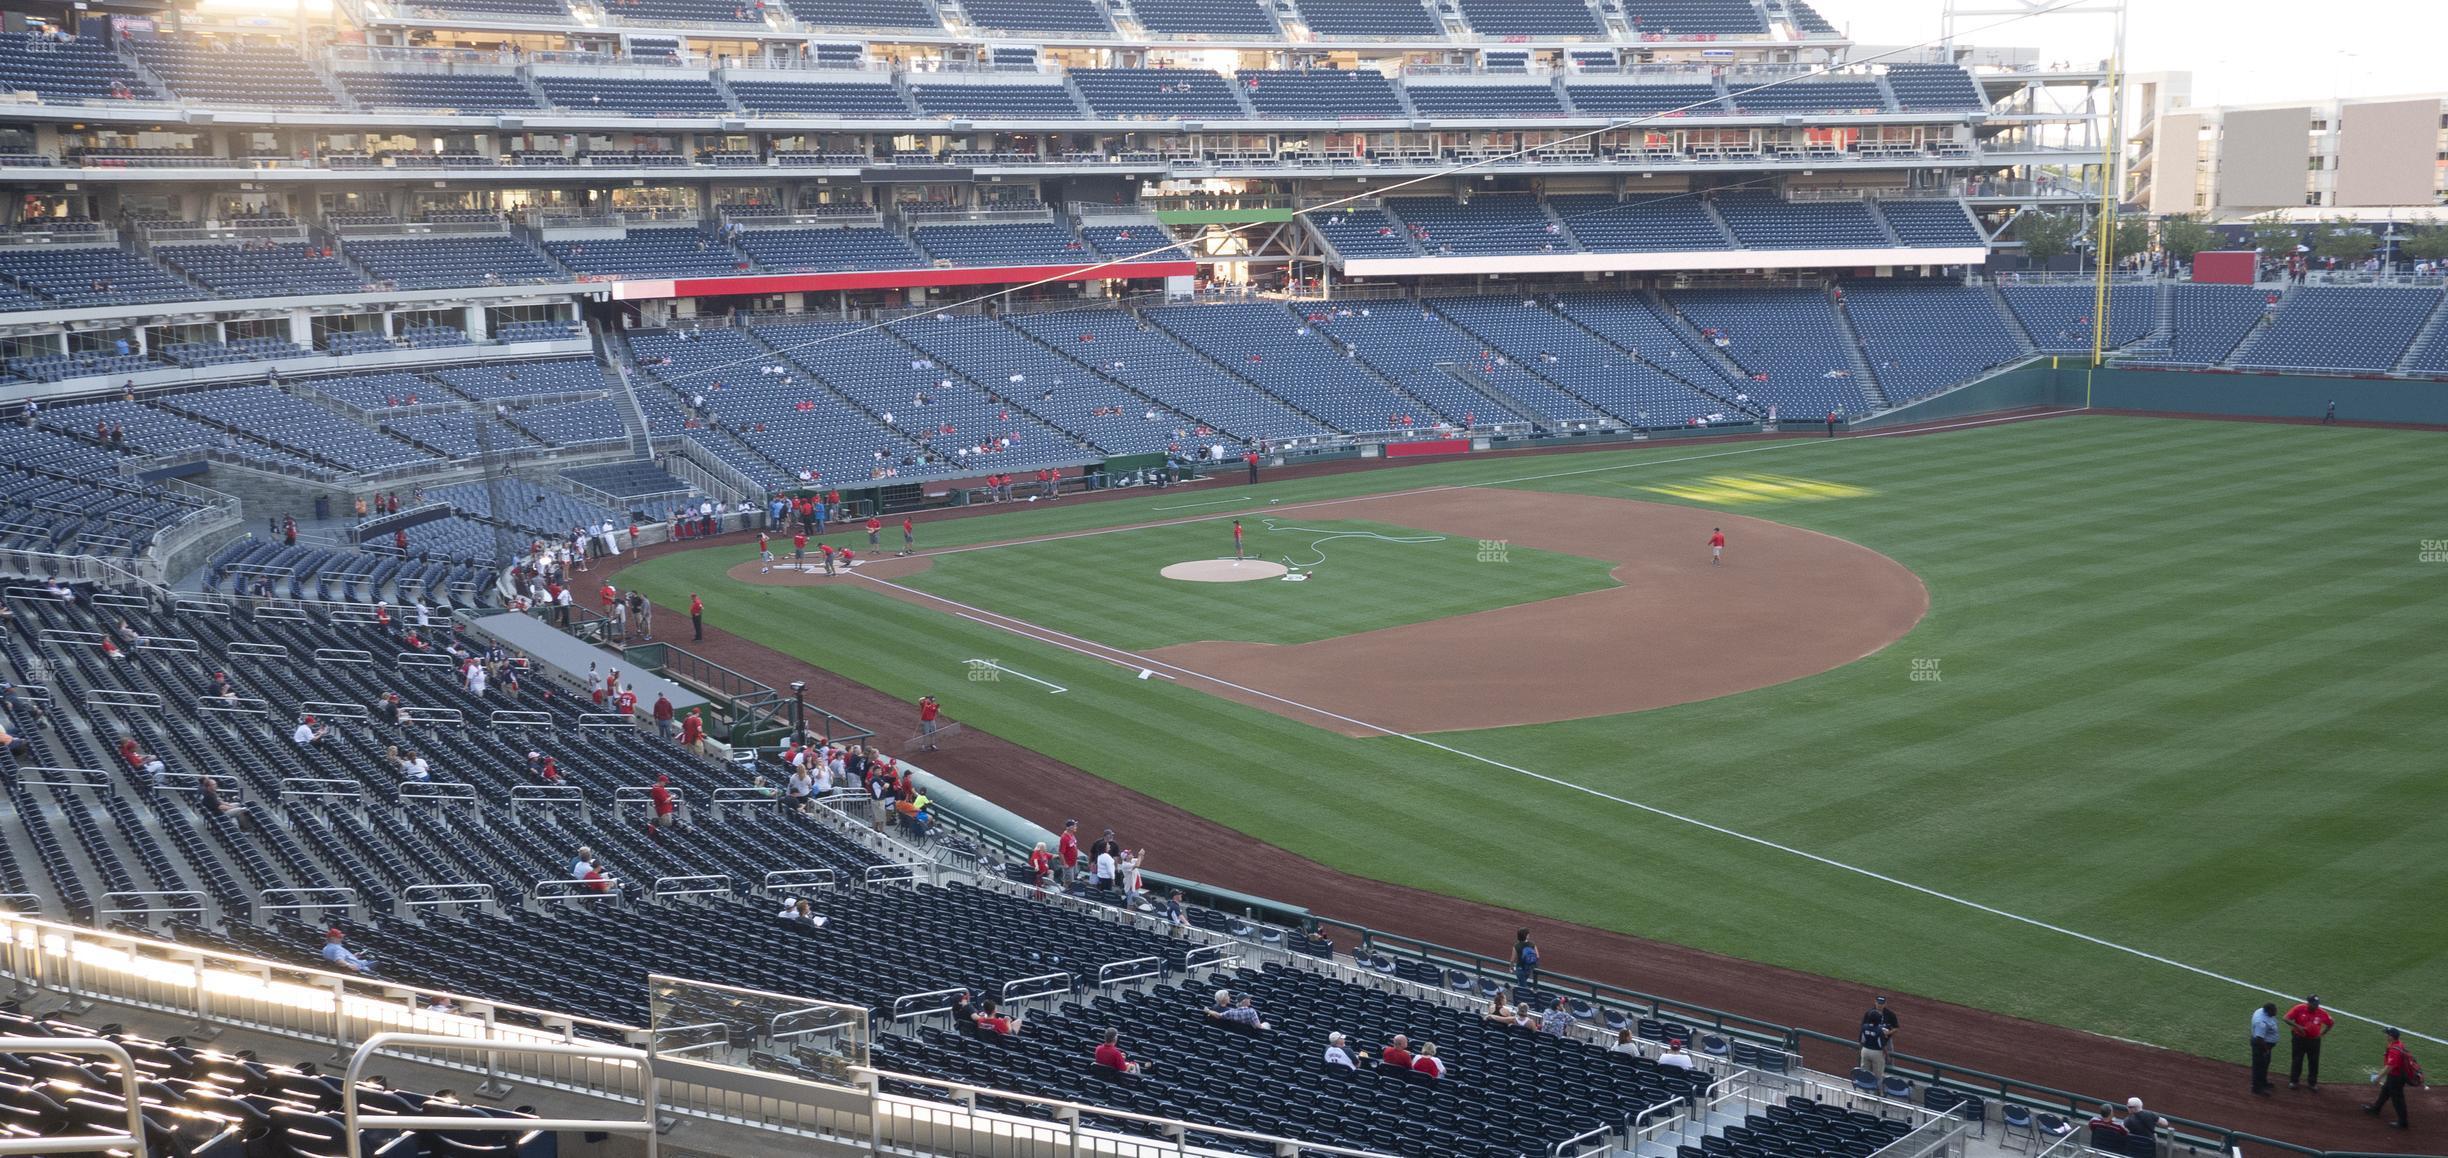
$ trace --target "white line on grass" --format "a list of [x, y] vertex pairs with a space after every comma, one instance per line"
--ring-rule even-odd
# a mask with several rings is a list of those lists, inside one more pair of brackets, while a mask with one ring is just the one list
[[[1713, 452], [1665, 458], [1644, 457], [1628, 462], [1476, 482], [1440, 484], [1354, 496], [1269, 505], [1270, 513], [1283, 514], [1336, 505], [1440, 492], [1497, 487], [1591, 474], [1694, 462], [1803, 446], [1840, 445], [1871, 439], [1973, 428], [2081, 413], [2080, 407], [1971, 420], [1952, 424], [1850, 435], [1842, 439], [1808, 438], [1777, 439], [1760, 444]], [[1221, 519], [1227, 515], [1193, 515], [1165, 520], [934, 549], [920, 552], [917, 557], [930, 557], [1082, 539], [1126, 532], [1171, 527]]]
[[972, 670], [982, 668], [1018, 677], [1051, 689], [1051, 694], [1064, 694], [1068, 689], [1060, 685], [1018, 671], [1004, 666], [993, 660], [973, 658], [961, 661]]
[[[2295, 997], [2293, 992], [2242, 979], [1953, 894], [1742, 831], [1488, 757], [1414, 734], [1399, 731], [1187, 668], [879, 578], [859, 576], [910, 596], [956, 608], [962, 618], [1087, 654], [1096, 653], [1058, 640], [1068, 640], [1109, 653], [1098, 658], [1126, 657], [1145, 669], [1165, 668], [1193, 678], [1392, 738], [1417, 744], [1518, 775], [1907, 890], [1999, 918], [2057, 934], [2269, 996]], [[2325, 1004], [2333, 1014], [2374, 1025], [2395, 1024]], [[2448, 1044], [2448, 1040], [2408, 1029], [2403, 1033], [2435, 1044]]]

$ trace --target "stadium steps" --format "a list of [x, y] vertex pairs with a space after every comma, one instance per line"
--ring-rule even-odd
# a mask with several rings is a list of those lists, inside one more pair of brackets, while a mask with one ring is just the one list
[[1500, 411], [1518, 412], [1530, 418], [1537, 426], [1552, 431], [1565, 429], [1566, 424], [1538, 407], [1528, 399], [1511, 396], [1496, 389], [1476, 372], [1461, 362], [1440, 362], [1437, 367], [1450, 377], [1491, 402]]
[[2275, 327], [2277, 316], [2293, 299], [2293, 295], [2281, 289], [2277, 303], [2265, 307], [2262, 319], [2256, 322], [2239, 342], [2214, 364], [2223, 367], [2232, 367], [2241, 365]]
[[1873, 408], [1874, 413], [1890, 409], [1892, 405], [1877, 377], [1860, 336], [1854, 327], [1847, 308], [1831, 300], [1830, 311], [1836, 326], [1845, 339], [1845, 351], [1854, 370], [1855, 379]]
[[1559, 309], [1553, 299], [1544, 299], [1541, 306], [1599, 344], [1650, 368], [1696, 393], [1715, 400], [1737, 410], [1750, 411], [1753, 405], [1736, 403], [1728, 393], [1714, 387], [1722, 384], [1720, 380], [1698, 381], [1642, 356], [1637, 350], [1624, 346], [1585, 324], [1565, 310]]
[[[1245, 387], [1257, 395], [1277, 403], [1306, 419], [1330, 430], [1339, 428], [1290, 400], [1273, 392], [1195, 347], [1144, 311], [1134, 309], [1129, 313], [1147, 332], [1173, 344], [1193, 359], [1205, 364], [1227, 380]], [[1286, 322], [1294, 321], [1287, 313]], [[1429, 412], [1434, 413], [1436, 408], [1428, 407]]]
[[2166, 353], [2172, 341], [2174, 282], [2162, 278], [2155, 288], [2158, 321], [2154, 328], [2126, 348], [2127, 353]]
[[1730, 248], [1739, 249], [1748, 248], [1720, 212], [1713, 198], [1704, 198], [1699, 199], [1709, 219]]
[[2024, 354], [2031, 355], [2038, 352], [2038, 347], [2021, 318], [2010, 305], [1994, 281], [1983, 278], [1980, 283], [1984, 291], [1998, 312], [2010, 333], [2021, 346]]
[[614, 394], [628, 439], [631, 458], [651, 458], [651, 440], [641, 405], [636, 395], [634, 383], [627, 371], [627, 366], [634, 358], [634, 352], [614, 348], [614, 340], [603, 330], [588, 322], [595, 358], [609, 380], [619, 386]]
[[2444, 295], [2402, 355], [2392, 367], [2392, 373], [2407, 373], [2434, 348], [2448, 343], [2448, 295]]
[[[1620, 413], [1576, 391], [1559, 379], [1548, 376], [1526, 362], [1514, 361], [1514, 366], [1527, 376], [1558, 394], [1577, 402], [1599, 415], [1612, 418], [1628, 427], [1636, 428], [1641, 424], [1633, 413]], [[1475, 329], [1453, 314], [1431, 305], [1437, 316], [1489, 350], [1497, 350], [1501, 343], [1494, 338]], [[1552, 428], [1563, 429], [1566, 424], [1555, 421], [1552, 415], [1542, 415], [1542, 420]], [[1516, 407], [1531, 410], [1532, 404], [1526, 399], [1517, 399]], [[1496, 388], [1483, 382], [1476, 385], [1483, 393]]]
[[1678, 329], [1691, 347], [1714, 359], [1720, 368], [1733, 377], [1747, 379], [1751, 377], [1750, 371], [1712, 343], [1692, 321], [1655, 289], [1643, 291], [1657, 316]]

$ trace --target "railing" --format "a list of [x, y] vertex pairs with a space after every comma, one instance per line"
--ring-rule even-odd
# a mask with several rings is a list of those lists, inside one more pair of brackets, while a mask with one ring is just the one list
[[[534, 1042], [508, 1046], [491, 1042], [471, 1042], [462, 1037], [385, 1031], [374, 1035], [356, 1049], [345, 1071], [342, 1086], [342, 1115], [349, 1158], [361, 1158], [364, 1130], [410, 1130], [431, 1132], [576, 1131], [630, 1134], [642, 1137], [646, 1158], [657, 1158], [659, 1139], [657, 1110], [660, 1100], [653, 1060], [646, 1051], [628, 1047], [587, 1043]], [[399, 1115], [359, 1113], [359, 1084], [366, 1066], [378, 1052], [411, 1047], [425, 1053], [436, 1050], [483, 1051], [491, 1055], [561, 1056], [620, 1062], [636, 1068], [641, 1086], [639, 1119], [560, 1119], [424, 1114]]]
[[818, 888], [831, 889], [836, 885], [835, 870], [828, 868], [770, 870], [764, 876], [762, 888], [769, 892]]
[[340, 887], [269, 888], [258, 894], [256, 908], [258, 913], [279, 912], [311, 913], [329, 909], [352, 909], [358, 906], [358, 893], [354, 888]]
[[649, 894], [656, 898], [714, 895], [729, 896], [733, 894], [732, 879], [729, 875], [708, 874], [661, 877], [656, 879]]
[[120, 1132], [0, 1139], [0, 1155], [57, 1155], [119, 1151], [133, 1152], [134, 1158], [146, 1158], [147, 1148], [143, 1095], [139, 1083], [142, 1074], [125, 1048], [112, 1040], [88, 1037], [0, 1037], [0, 1053], [85, 1054], [100, 1057], [115, 1064], [127, 1127]]
[[1100, 988], [1160, 976], [1163, 972], [1163, 963], [1160, 957], [1142, 957], [1107, 963], [1098, 968], [1097, 984]]
[[1070, 993], [1076, 984], [1070, 972], [1055, 972], [1007, 981], [999, 987], [999, 998], [1006, 1003], [1060, 995]]
[[485, 904], [498, 905], [498, 896], [493, 885], [481, 882], [454, 882], [450, 883], [430, 883], [407, 886], [401, 894], [400, 905], [411, 909], [446, 905]]
[[968, 997], [966, 988], [951, 988], [905, 995], [894, 999], [891, 1008], [891, 1020], [895, 1022], [948, 1013], [956, 1007], [958, 999]]

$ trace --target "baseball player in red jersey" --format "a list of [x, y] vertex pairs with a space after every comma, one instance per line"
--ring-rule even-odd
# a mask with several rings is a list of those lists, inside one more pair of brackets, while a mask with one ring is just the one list
[[1236, 562], [1245, 558], [1243, 547], [1243, 538], [1244, 534], [1241, 520], [1234, 520], [1232, 534], [1235, 547], [1235, 556]]
[[768, 533], [760, 531], [758, 538], [758, 551], [760, 559], [760, 573], [769, 572], [772, 562], [771, 539]]
[[793, 538], [794, 552], [793, 558], [795, 567], [804, 572], [806, 568], [805, 563], [806, 548], [808, 539], [807, 533], [803, 530], [794, 534]]
[[1721, 563], [1726, 540], [1721, 528], [1715, 528], [1709, 540], [1712, 565], [1717, 565]]

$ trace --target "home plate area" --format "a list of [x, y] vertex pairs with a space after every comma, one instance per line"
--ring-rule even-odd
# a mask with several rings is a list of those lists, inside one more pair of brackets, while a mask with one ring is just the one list
[[1191, 582], [1224, 583], [1283, 578], [1289, 569], [1281, 563], [1252, 559], [1208, 559], [1187, 561], [1169, 565], [1161, 569], [1160, 575], [1168, 579]]

